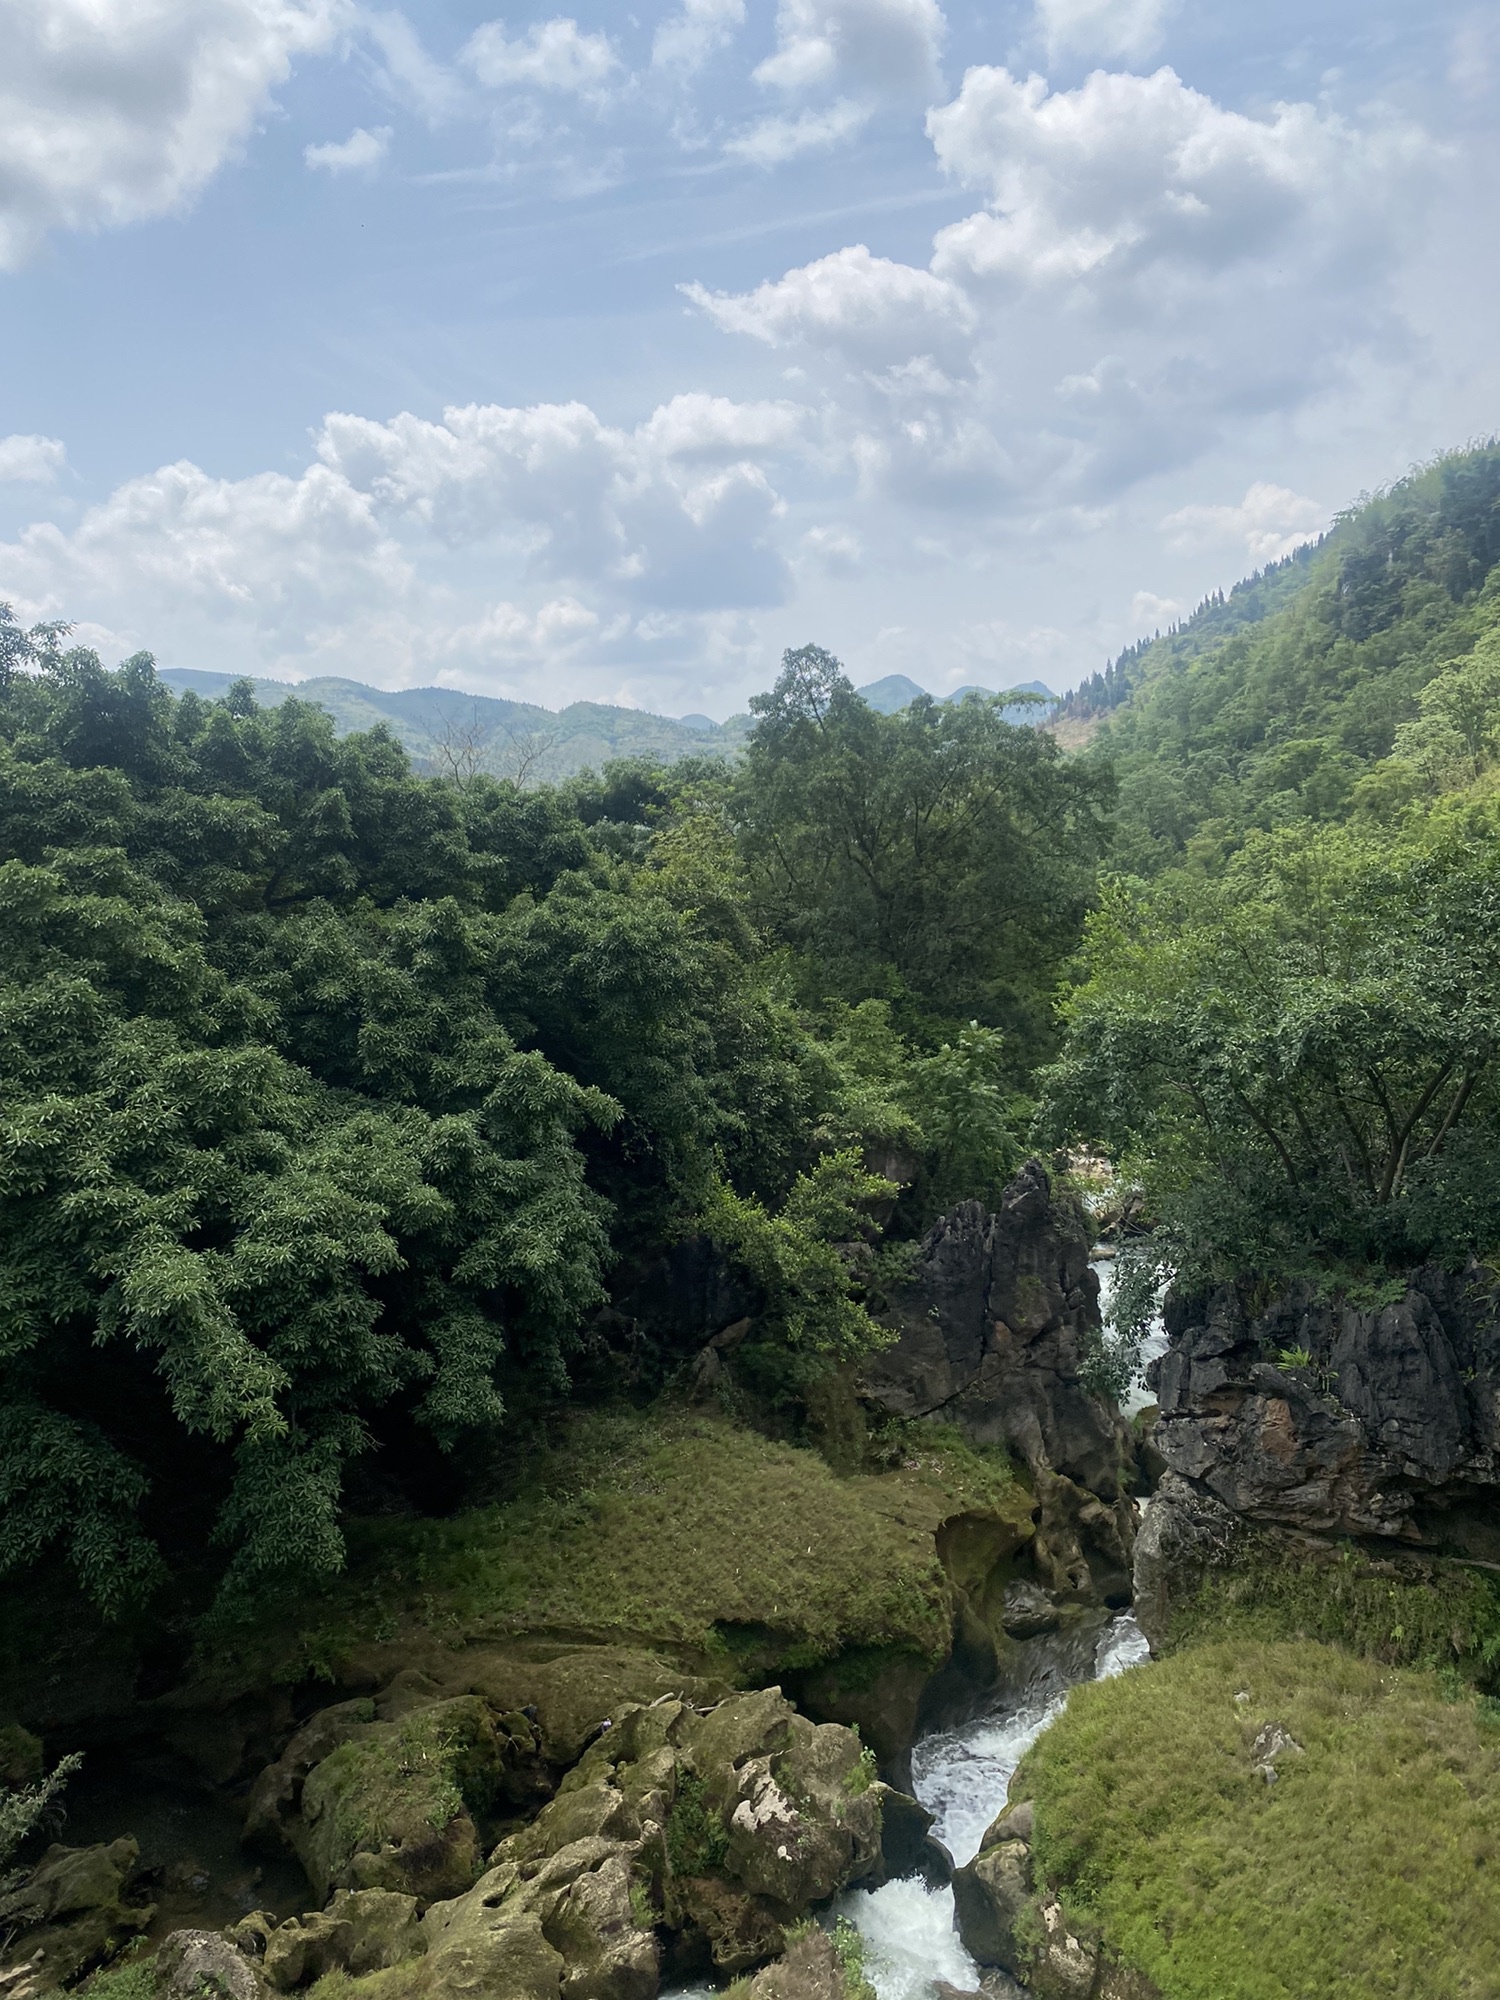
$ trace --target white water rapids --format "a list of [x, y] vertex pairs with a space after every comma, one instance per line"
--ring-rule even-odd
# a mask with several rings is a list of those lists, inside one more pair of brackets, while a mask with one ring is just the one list
[[[1099, 1633], [1092, 1657], [1068, 1662], [1039, 1641], [1037, 1674], [1004, 1708], [920, 1740], [913, 1752], [914, 1791], [935, 1818], [933, 1831], [961, 1866], [975, 1856], [984, 1831], [1004, 1805], [1010, 1778], [1024, 1753], [1062, 1709], [1069, 1685], [1082, 1679], [1111, 1677], [1147, 1659], [1147, 1643], [1133, 1617], [1127, 1613], [1114, 1617]], [[865, 1941], [865, 1971], [880, 2000], [932, 2000], [933, 1983], [940, 1979], [967, 1991], [978, 1987], [980, 1974], [954, 1930], [952, 1889], [928, 1887], [918, 1880], [901, 1880], [872, 1891], [853, 1891], [841, 1900], [837, 1912], [853, 1919]]]
[[[1003, 1807], [1012, 1774], [1026, 1750], [1061, 1711], [1070, 1686], [1089, 1679], [1111, 1677], [1146, 1660], [1148, 1645], [1132, 1615], [1123, 1612], [1072, 1646], [1046, 1637], [1026, 1643], [1033, 1670], [1002, 1704], [968, 1722], [923, 1738], [913, 1750], [914, 1791], [935, 1818], [933, 1831], [960, 1866], [975, 1856], [984, 1831]], [[980, 1971], [963, 1946], [953, 1925], [953, 1891], [905, 1878], [873, 1891], [851, 1891], [839, 1900], [825, 1922], [840, 1914], [853, 1920], [865, 1943], [865, 1971], [880, 2000], [934, 2000], [934, 1982], [941, 1980], [967, 1992], [979, 1988]], [[721, 2000], [712, 1987], [693, 1985], [664, 1996], [664, 2000]]]

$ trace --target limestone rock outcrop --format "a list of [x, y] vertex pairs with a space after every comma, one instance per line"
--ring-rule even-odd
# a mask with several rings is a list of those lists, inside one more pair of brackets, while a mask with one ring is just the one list
[[1173, 1606], [1212, 1567], [1232, 1564], [1247, 1530], [1310, 1552], [1339, 1540], [1400, 1551], [1443, 1553], [1485, 1563], [1500, 1561], [1500, 1324], [1492, 1279], [1476, 1269], [1458, 1275], [1431, 1267], [1412, 1274], [1401, 1297], [1376, 1307], [1320, 1298], [1309, 1286], [1296, 1286], [1257, 1311], [1230, 1285], [1195, 1299], [1168, 1298], [1166, 1313], [1169, 1347], [1152, 1369], [1159, 1407], [1151, 1442], [1165, 1468], [1135, 1552], [1138, 1617], [1155, 1643], [1164, 1637]]
[[1034, 1159], [1010, 1182], [994, 1215], [976, 1201], [961, 1203], [928, 1230], [913, 1277], [893, 1298], [885, 1317], [899, 1337], [863, 1365], [860, 1390], [870, 1404], [899, 1416], [939, 1418], [958, 1427], [977, 1443], [1007, 1446], [1030, 1471], [1041, 1504], [1032, 1561], [1045, 1588], [1064, 1596], [1128, 1602], [1133, 1520], [1122, 1477], [1126, 1458], [1123, 1427], [1114, 1407], [1086, 1387], [1083, 1369], [1100, 1327], [1097, 1280], [1089, 1267], [1089, 1238], [1080, 1215], [1054, 1196], [1046, 1170]]
[[[612, 1716], [535, 1817], [503, 1838], [454, 1893], [433, 1897], [420, 1917], [415, 1897], [383, 1888], [342, 1889], [325, 1910], [276, 1924], [257, 1916], [238, 1926], [231, 1941], [257, 1964], [257, 1978], [282, 1993], [307, 1985], [326, 1972], [380, 1973], [380, 2000], [456, 2000], [480, 1990], [498, 2000], [654, 2000], [667, 1962], [680, 1971], [746, 1972], [780, 1955], [791, 1929], [851, 1883], [880, 1881], [905, 1868], [928, 1823], [920, 1807], [880, 1783], [855, 1731], [838, 1724], [814, 1724], [771, 1689], [738, 1694], [703, 1709], [674, 1694], [624, 1706]], [[474, 1720], [439, 1699], [384, 1721], [354, 1703], [312, 1719], [256, 1789], [261, 1819], [325, 1858], [317, 1828], [354, 1794], [319, 1778], [331, 1765], [341, 1779], [371, 1763], [385, 1782], [417, 1743], [457, 1745], [461, 1753], [412, 1789], [429, 1812], [441, 1786], [463, 1776], [462, 1755], [475, 1755], [491, 1782], [505, 1767]], [[317, 1747], [327, 1754], [304, 1773], [299, 1805], [290, 1813], [289, 1777]], [[368, 1844], [350, 1851], [365, 1871], [392, 1858]], [[297, 1832], [298, 1818], [311, 1813], [311, 1831]]]
[[967, 1950], [982, 1967], [997, 1968], [1003, 1976], [1019, 1980], [1025, 1992], [1040, 2000], [1162, 2000], [1158, 1988], [1141, 1973], [1116, 1962], [1097, 1937], [1071, 1924], [1061, 1904], [1037, 1874], [1031, 1853], [1032, 1805], [1022, 1800], [1007, 1808], [985, 1833], [978, 1856], [954, 1873], [955, 1922]]

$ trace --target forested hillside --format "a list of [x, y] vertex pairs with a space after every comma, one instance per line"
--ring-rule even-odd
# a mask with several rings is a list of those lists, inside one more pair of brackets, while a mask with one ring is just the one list
[[1093, 919], [1070, 999], [1068, 1054], [1050, 1078], [1056, 1130], [1087, 1133], [1142, 1180], [1159, 1224], [1152, 1251], [1183, 1280], [1255, 1274], [1268, 1283], [1311, 1272], [1364, 1283], [1436, 1256], [1453, 1264], [1500, 1247], [1493, 1164], [1500, 1135], [1495, 1063], [1500, 1018], [1500, 448], [1451, 455], [1345, 516], [1322, 544], [1207, 606], [1181, 630], [1143, 648], [1073, 700], [1075, 720], [1092, 706], [1104, 717], [1082, 762], [1115, 772], [1120, 786], [1111, 882]]
[[[747, 1990], [770, 2000], [811, 1953], [824, 2000], [865, 1992], [858, 1933], [807, 1919], [895, 1874], [952, 1882], [962, 1977], [992, 1966], [1032, 1990], [1186, 2000], [1482, 1993], [1494, 1955], [1500, 1611], [1500, 450], [1445, 458], [1080, 690], [1055, 734], [978, 692], [942, 704], [902, 684], [861, 692], [819, 647], [788, 653], [737, 754], [620, 759], [547, 783], [533, 764], [498, 776], [460, 733], [418, 767], [394, 731], [240, 683], [174, 694], [143, 654], [111, 670], [58, 626], [0, 626], [0, 1867], [0, 1982], [19, 1999], [173, 2000], [309, 1989], [349, 2000], [463, 2000], [484, 1965], [513, 2000], [652, 2000], [661, 1983], [775, 1967]], [[907, 1786], [917, 1737], [960, 1718], [924, 1781], [978, 1854], [955, 1871]], [[1038, 1734], [1034, 1692], [1099, 1674], [1018, 1768], [1006, 1814], [993, 1746]], [[944, 1902], [923, 1890], [899, 1906], [914, 1959], [957, 1951]], [[1159, 1305], [1170, 1337], [1140, 1414], [1139, 1341]], [[234, 1821], [210, 1870], [183, 1846], [213, 1812]], [[86, 1844], [48, 1848], [64, 1783]], [[243, 1874], [242, 1838], [296, 1879]], [[1089, 1265], [1114, 1251], [1110, 1323]]]
[[898, 1237], [960, 1193], [994, 1196], [1020, 1155], [1021, 1091], [1056, 1036], [1050, 998], [1091, 896], [1110, 786], [983, 700], [876, 715], [816, 648], [790, 657], [739, 771], [714, 762], [618, 765], [555, 789], [485, 777], [418, 778], [386, 730], [339, 736], [322, 710], [294, 699], [264, 710], [242, 686], [213, 703], [167, 692], [144, 655], [111, 672], [55, 630], [6, 624], [0, 697], [5, 1175], [0, 1410], [0, 1570], [63, 1556], [94, 1599], [116, 1607], [189, 1558], [242, 1594], [271, 1572], [335, 1568], [346, 1482], [361, 1460], [416, 1492], [459, 1492], [456, 1474], [524, 1442], [537, 1414], [612, 1373], [596, 1318], [614, 1273], [636, 1256], [706, 1229], [763, 1291], [788, 1378], [869, 1342], [868, 1268], [831, 1247], [881, 1235], [873, 1214], [898, 1191], [870, 1168], [902, 1159]]
[[1444, 457], [1383, 495], [1350, 509], [1322, 541], [1208, 602], [1176, 631], [1131, 650], [1069, 697], [1064, 712], [1074, 724], [1096, 719], [1090, 753], [1115, 769], [1121, 786], [1115, 864], [1143, 875], [1180, 865], [1212, 870], [1249, 829], [1381, 814], [1410, 781], [1393, 767], [1371, 776], [1395, 746], [1397, 728], [1418, 718], [1420, 694], [1436, 676], [1465, 659], [1500, 620], [1500, 448], [1488, 446]]

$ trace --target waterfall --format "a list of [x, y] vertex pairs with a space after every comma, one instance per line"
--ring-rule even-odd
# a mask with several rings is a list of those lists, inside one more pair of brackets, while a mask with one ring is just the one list
[[[913, 1752], [914, 1790], [935, 1817], [934, 1832], [961, 1865], [974, 1857], [985, 1829], [1004, 1805], [1011, 1776], [1024, 1753], [1062, 1709], [1069, 1686], [1086, 1679], [1111, 1677], [1147, 1659], [1149, 1647], [1133, 1616], [1123, 1612], [1103, 1627], [1090, 1657], [1046, 1639], [1032, 1641], [1033, 1669], [1019, 1692], [993, 1712], [919, 1741]], [[966, 1990], [978, 1988], [980, 1972], [963, 1947], [954, 1928], [952, 1890], [903, 1879], [873, 1891], [853, 1891], [841, 1899], [837, 1912], [852, 1919], [864, 1937], [866, 1972], [880, 2000], [930, 2000], [937, 1979]]]

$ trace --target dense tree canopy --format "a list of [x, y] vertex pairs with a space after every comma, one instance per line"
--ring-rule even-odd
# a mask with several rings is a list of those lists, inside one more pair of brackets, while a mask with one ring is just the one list
[[1144, 1175], [1161, 1231], [1159, 1247], [1183, 1276], [1285, 1276], [1338, 1262], [1356, 1270], [1500, 1247], [1500, 1199], [1491, 1165], [1500, 1142], [1500, 847], [1494, 799], [1418, 823], [1397, 840], [1342, 827], [1253, 837], [1220, 882], [1111, 893], [1089, 924], [1085, 981], [1071, 998], [1068, 1050], [1049, 1075], [1054, 1113], [1067, 1128], [1085, 1130]]
[[1064, 762], [1050, 735], [1003, 720], [1003, 701], [974, 696], [950, 705], [924, 697], [892, 715], [877, 714], [860, 699], [835, 659], [814, 646], [789, 655], [774, 691], [751, 702], [758, 721], [735, 794], [754, 906], [761, 920], [798, 955], [802, 985], [817, 998], [889, 997], [902, 1023], [922, 1036], [972, 1020], [1002, 1029], [1032, 1053], [1048, 1039], [1051, 993], [1091, 893], [1112, 787], [1108, 772]]
[[[875, 1169], [897, 1156], [907, 1188], [898, 1233], [956, 1191], [993, 1193], [1016, 1156], [1020, 1050], [990, 1027], [943, 1031], [958, 1002], [1045, 1022], [1040, 976], [1072, 944], [1089, 882], [1101, 787], [1071, 781], [1048, 746], [977, 705], [949, 720], [871, 718], [835, 670], [832, 762], [800, 736], [783, 694], [769, 706], [767, 747], [742, 779], [717, 764], [628, 765], [534, 792], [478, 774], [418, 778], [389, 734], [338, 736], [321, 710], [294, 699], [262, 711], [242, 685], [214, 703], [166, 692], [145, 655], [111, 673], [56, 626], [23, 632], [3, 614], [0, 637], [0, 1573], [60, 1550], [98, 1601], [118, 1605], [187, 1553], [243, 1592], [277, 1569], [324, 1570], [341, 1561], [340, 1511], [353, 1464], [478, 1463], [560, 1397], [617, 1265], [692, 1230], [707, 1230], [758, 1284], [785, 1347], [840, 1357], [873, 1336], [855, 1260], [832, 1245], [871, 1234], [897, 1190]], [[877, 823], [870, 892], [825, 935], [830, 887], [804, 924], [766, 856], [793, 853], [849, 882], [851, 811]], [[959, 922], [981, 963], [925, 963]], [[1043, 886], [1029, 884], [1027, 841], [1044, 826], [1055, 832]], [[860, 984], [864, 968], [900, 993], [904, 1021]], [[874, 782], [858, 800], [846, 788], [864, 759]], [[787, 979], [784, 937], [805, 977]]]
[[1352, 1281], [1434, 1255], [1453, 1261], [1500, 1251], [1500, 1207], [1492, 1193], [1500, 1114], [1493, 1068], [1500, 1021], [1500, 791], [1500, 447], [1452, 455], [1348, 515], [1319, 550], [1219, 604], [1128, 663], [1127, 686], [1100, 689], [1113, 714], [1092, 752], [1118, 764], [1122, 786], [1118, 876], [1090, 924], [1064, 1053], [1048, 1080], [1055, 1129], [1106, 1145], [1145, 1187], [1159, 1255], [1184, 1280], [1311, 1271]]

